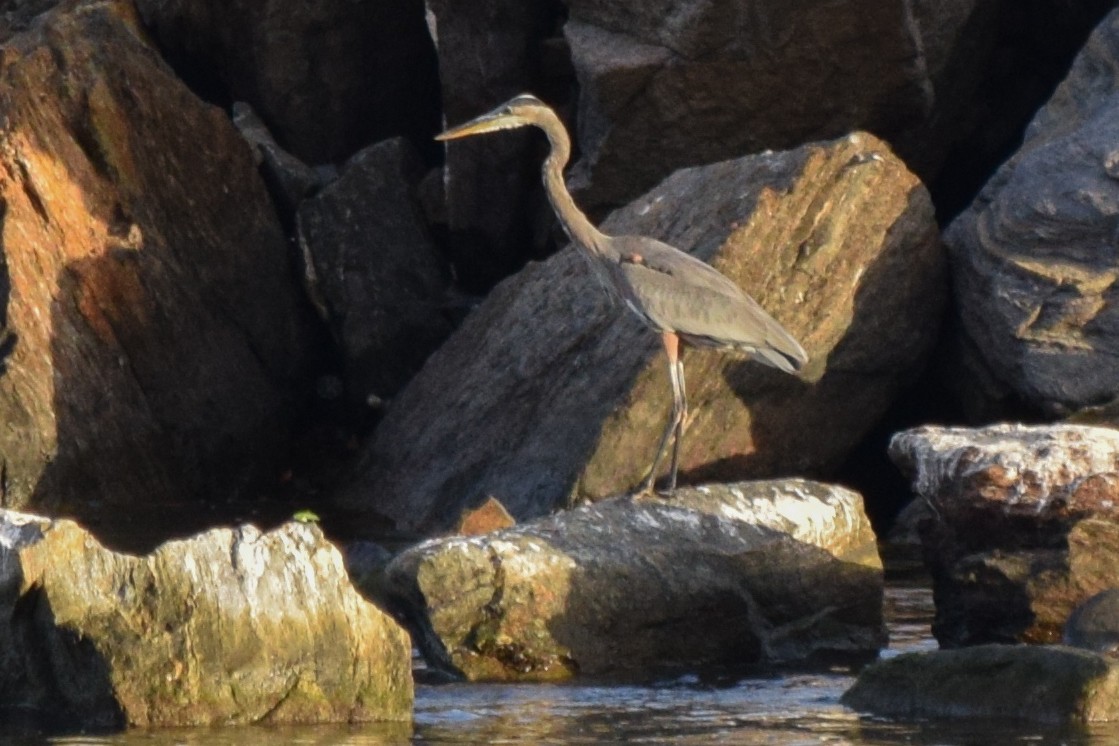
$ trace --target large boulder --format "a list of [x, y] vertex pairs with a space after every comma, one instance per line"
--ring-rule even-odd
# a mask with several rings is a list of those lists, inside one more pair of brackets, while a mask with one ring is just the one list
[[198, 101], [149, 46], [131, 3], [122, 1], [67, 2], [0, 47], [0, 199], [5, 207], [0, 222], [0, 311], [5, 331], [0, 407], [4, 505], [87, 515], [229, 497], [278, 473], [292, 416], [291, 396], [305, 358], [306, 319], [284, 236], [247, 146], [222, 111]]
[[653, 669], [663, 666], [742, 665], [760, 662], [803, 661], [819, 654], [873, 655], [885, 641], [882, 613], [882, 572], [874, 535], [858, 494], [839, 487], [799, 480], [712, 485], [678, 490], [670, 500], [617, 498], [483, 536], [434, 539], [403, 552], [387, 568], [387, 592], [419, 624], [421, 644], [430, 660], [475, 680], [545, 680], [585, 674]]
[[430, 137], [438, 128], [439, 85], [435, 57], [425, 23], [423, 0], [318, 0], [311, 3], [288, 0], [135, 0], [142, 17], [170, 64], [201, 93], [219, 100], [246, 100], [257, 110], [283, 147], [306, 162], [316, 163], [344, 158], [368, 143], [411, 132], [435, 153]]
[[589, 205], [622, 205], [676, 169], [770, 148], [781, 149], [863, 128], [888, 139], [923, 176], [933, 176], [954, 142], [974, 123], [968, 104], [991, 67], [982, 63], [991, 53], [999, 16], [998, 3], [967, 0], [926, 4], [872, 0], [838, 3], [713, 0], [662, 0], [637, 4], [590, 0], [564, 0], [570, 11], [565, 31], [580, 86], [578, 114], [581, 158], [573, 172], [579, 196]]
[[992, 409], [1004, 400], [1017, 399], [1053, 414], [1113, 399], [1119, 394], [1119, 288], [1114, 281], [1119, 265], [1115, 251], [1115, 215], [1119, 209], [1119, 89], [1116, 85], [1116, 69], [1119, 64], [1119, 10], [1112, 12], [1092, 36], [1050, 101], [1034, 118], [1017, 153], [990, 180], [972, 206], [951, 224], [944, 236], [950, 248], [965, 345], [979, 374], [966, 377], [976, 390], [970, 392], [978, 412]]
[[2, 511], [0, 524], [0, 698], [4, 707], [36, 710], [52, 728], [189, 725], [378, 720], [409, 721], [413, 696], [410, 640], [403, 628], [360, 596], [347, 579], [341, 555], [313, 524], [289, 523], [265, 534], [251, 526], [212, 530], [187, 540], [168, 542], [149, 555], [138, 557], [108, 551], [76, 523]]
[[920, 527], [925, 557], [933, 578], [937, 611], [932, 630], [943, 647], [990, 642], [1057, 642], [1072, 610], [1094, 594], [1113, 585], [1119, 569], [1119, 432], [1110, 429], [1068, 425], [1054, 426], [998, 425], [980, 429], [925, 427], [899, 433], [890, 444], [890, 456], [912, 480], [915, 493], [932, 508]]
[[[827, 472], [839, 464], [923, 362], [936, 334], [944, 292], [943, 259], [927, 191], [880, 141], [861, 133], [840, 140], [684, 170], [607, 220], [602, 228], [613, 234], [644, 234], [665, 240], [713, 264], [751, 294], [803, 343], [811, 359], [802, 379], [706, 350], [684, 352], [693, 415], [680, 452], [684, 481]], [[408, 530], [448, 527], [463, 510], [494, 496], [518, 519], [542, 515], [565, 504], [608, 497], [636, 486], [644, 477], [672, 405], [667, 368], [656, 338], [621, 305], [612, 305], [577, 251], [570, 248], [502, 283], [431, 358], [389, 409], [362, 458], [357, 475], [338, 499], [345, 508], [378, 511]]]
[[311, 292], [333, 333], [342, 357], [349, 398], [360, 405], [372, 395], [379, 399], [391, 397], [413, 376], [426, 358], [450, 332], [450, 323], [441, 310], [451, 273], [438, 251], [424, 220], [416, 192], [424, 171], [415, 150], [402, 138], [394, 138], [363, 149], [348, 162], [340, 177], [312, 198], [303, 201], [298, 211], [297, 236], [305, 257]]
[[843, 695], [842, 702], [856, 710], [879, 716], [912, 719], [945, 718], [980, 718], [1052, 723], [1112, 722], [1119, 717], [1119, 664], [1087, 651], [1055, 646], [986, 645], [962, 650], [930, 651], [904, 654], [872, 665], [861, 673], [856, 683]]

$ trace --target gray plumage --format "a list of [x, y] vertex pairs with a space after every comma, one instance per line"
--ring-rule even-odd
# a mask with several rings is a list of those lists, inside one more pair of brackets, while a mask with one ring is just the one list
[[440, 141], [522, 126], [537, 126], [547, 134], [552, 149], [542, 168], [545, 188], [558, 218], [575, 245], [581, 250], [603, 286], [662, 337], [668, 359], [674, 401], [673, 414], [661, 438], [653, 464], [639, 494], [651, 494], [658, 465], [670, 438], [674, 435], [668, 490], [675, 489], [679, 447], [687, 411], [683, 366], [678, 354], [678, 342], [747, 354], [768, 365], [792, 374], [804, 366], [808, 358], [800, 344], [752, 298], [711, 266], [663, 242], [643, 236], [609, 236], [596, 229], [574, 203], [563, 180], [562, 171], [570, 156], [570, 141], [565, 128], [552, 110], [533, 96], [521, 95], [488, 113], [436, 136]]

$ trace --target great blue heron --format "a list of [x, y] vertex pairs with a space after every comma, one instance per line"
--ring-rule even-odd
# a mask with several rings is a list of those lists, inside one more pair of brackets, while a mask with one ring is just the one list
[[747, 354], [770, 366], [792, 374], [807, 362], [807, 355], [799, 343], [737, 285], [709, 265], [665, 243], [643, 236], [609, 236], [599, 231], [577, 207], [564, 182], [563, 169], [570, 158], [570, 140], [565, 128], [553, 110], [534, 96], [524, 94], [514, 98], [490, 112], [437, 135], [437, 141], [532, 125], [544, 130], [552, 148], [542, 167], [544, 185], [554, 210], [570, 239], [582, 252], [602, 283], [648, 326], [660, 333], [668, 360], [674, 410], [660, 440], [651, 468], [638, 494], [650, 494], [670, 436], [674, 440], [667, 488], [670, 493], [676, 487], [679, 448], [687, 413], [684, 370], [679, 354], [680, 342]]

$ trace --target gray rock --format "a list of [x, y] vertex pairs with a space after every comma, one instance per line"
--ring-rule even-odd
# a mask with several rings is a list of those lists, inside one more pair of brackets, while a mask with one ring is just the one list
[[1063, 639], [1065, 644], [1090, 650], [1113, 657], [1119, 656], [1119, 588], [1109, 588], [1091, 597], [1075, 609], [1065, 625]]
[[307, 264], [309, 288], [343, 353], [346, 385], [352, 402], [365, 402], [371, 394], [383, 399], [393, 395], [405, 384], [450, 331], [450, 325], [440, 309], [450, 277], [449, 268], [437, 250], [423, 218], [416, 192], [424, 171], [414, 151], [405, 139], [395, 138], [363, 149], [349, 161], [340, 177], [314, 197], [303, 202], [298, 212], [297, 233]]
[[248, 103], [236, 102], [231, 109], [234, 124], [254, 151], [259, 168], [281, 213], [289, 218], [293, 217], [300, 202], [319, 188], [323, 183], [317, 172], [278, 145], [264, 123]]
[[251, 526], [213, 530], [186, 540], [167, 542], [149, 555], [140, 557], [110, 552], [75, 523], [3, 511], [0, 516], [0, 695], [3, 706], [34, 710], [55, 727], [71, 728], [381, 720], [408, 721], [412, 703], [411, 648], [408, 635], [392, 620], [359, 596], [347, 580], [341, 556], [313, 524], [290, 523], [265, 534]]
[[[944, 293], [943, 257], [927, 192], [881, 142], [861, 132], [841, 140], [684, 170], [604, 222], [604, 231], [652, 235], [708, 260], [752, 295], [804, 344], [812, 361], [801, 379], [707, 350], [684, 351], [693, 415], [680, 453], [684, 481], [827, 472], [838, 465], [923, 362], [935, 335]], [[363, 456], [357, 475], [337, 498], [346, 509], [379, 511], [407, 531], [448, 528], [464, 510], [495, 496], [518, 521], [545, 514], [560, 506], [614, 495], [638, 485], [646, 474], [672, 402], [666, 367], [657, 339], [623, 307], [612, 305], [575, 249], [568, 249], [498, 285], [391, 405]]]
[[841, 702], [857, 710], [881, 716], [910, 719], [939, 718], [998, 718], [1047, 723], [1079, 723], [1109, 721], [1119, 718], [1119, 666], [1094, 653], [1056, 646], [983, 645], [962, 650], [944, 650], [903, 654], [865, 668], [854, 685], [844, 694]]
[[616, 3], [599, 0], [566, 0], [571, 16], [565, 28], [580, 86], [578, 114], [580, 159], [572, 174], [580, 198], [589, 206], [623, 204], [676, 169], [763, 150], [789, 148], [810, 140], [830, 138], [860, 128], [885, 135], [923, 175], [935, 173], [951, 144], [970, 123], [966, 104], [978, 86], [984, 66], [959, 63], [963, 54], [980, 61], [989, 53], [996, 14], [994, 4], [963, 0], [944, 3], [884, 3], [868, 0], [835, 4], [701, 0]]
[[1063, 412], [1115, 398], [1119, 391], [1119, 290], [1114, 282], [1117, 270], [1115, 218], [1119, 210], [1119, 96], [1114, 83], [1119, 57], [1119, 11], [1113, 11], [1095, 32], [1048, 104], [1034, 118], [1017, 153], [992, 177], [974, 203], [950, 225], [944, 236], [952, 251], [954, 278], [964, 333], [977, 363], [987, 369], [987, 386], [973, 393], [979, 413], [1012, 395], [1049, 412]]
[[1050, 426], [998, 425], [980, 429], [924, 427], [897, 434], [890, 443], [890, 456], [912, 480], [919, 499], [930, 506], [928, 518], [921, 523], [921, 539], [933, 582], [937, 610], [932, 630], [943, 647], [990, 642], [1057, 642], [1072, 608], [1113, 583], [1119, 568], [1119, 432], [1104, 428], [1066, 425]]
[[421, 641], [430, 660], [473, 679], [547, 680], [585, 674], [653, 669], [662, 666], [740, 665], [765, 661], [802, 661], [818, 654], [872, 655], [885, 641], [882, 617], [882, 571], [874, 537], [857, 492], [801, 479], [682, 488], [671, 499], [609, 500], [483, 536], [434, 539], [403, 552], [388, 567], [387, 590], [419, 621]]

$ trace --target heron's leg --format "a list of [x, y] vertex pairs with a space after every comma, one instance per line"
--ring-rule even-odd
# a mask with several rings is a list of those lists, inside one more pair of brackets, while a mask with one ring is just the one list
[[[673, 390], [673, 412], [660, 439], [655, 456], [648, 475], [638, 495], [652, 494], [658, 466], [667, 448], [669, 439], [677, 429], [682, 417], [680, 406], [682, 399], [677, 379], [677, 372], [679, 340], [676, 334], [669, 332], [662, 332], [662, 339], [668, 359], [670, 378]], [[675, 474], [671, 478], [674, 482]]]
[[670, 474], [668, 485], [668, 492], [675, 491], [677, 478], [680, 445], [687, 417], [687, 403], [683, 360], [677, 359], [670, 369], [671, 379], [673, 387], [674, 403], [674, 418], [675, 422]]

